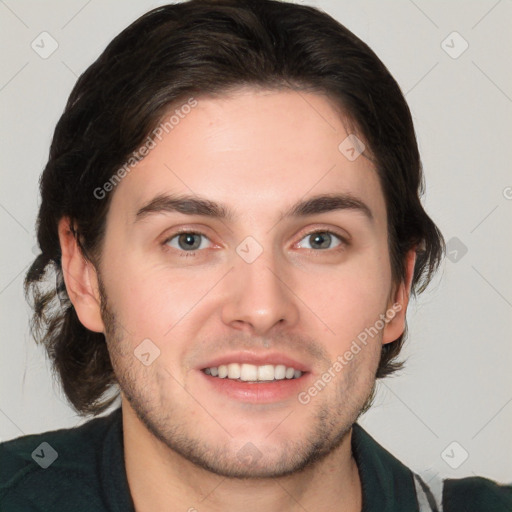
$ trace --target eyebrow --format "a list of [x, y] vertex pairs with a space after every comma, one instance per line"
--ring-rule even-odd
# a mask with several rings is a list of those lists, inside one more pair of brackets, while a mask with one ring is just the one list
[[[134, 223], [155, 214], [176, 212], [181, 214], [203, 216], [222, 220], [231, 221], [236, 217], [235, 212], [225, 206], [210, 200], [196, 196], [184, 195], [158, 195], [143, 206], [136, 213]], [[327, 194], [319, 195], [297, 202], [279, 216], [279, 221], [291, 217], [305, 217], [340, 210], [351, 210], [361, 213], [370, 221], [374, 220], [371, 210], [362, 200], [350, 194]]]

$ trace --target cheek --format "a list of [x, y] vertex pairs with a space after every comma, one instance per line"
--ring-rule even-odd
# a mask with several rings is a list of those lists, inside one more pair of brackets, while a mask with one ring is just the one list
[[162, 331], [158, 329], [159, 319], [163, 319], [166, 313], [165, 308], [168, 303], [163, 295], [164, 286], [162, 282], [155, 279], [140, 263], [129, 258], [114, 263], [111, 259], [109, 265], [105, 265], [102, 271], [107, 293], [107, 298], [110, 306], [116, 316], [117, 321], [121, 324], [125, 331], [129, 333], [134, 343], [142, 336], [142, 339], [146, 337], [150, 338], [157, 335], [161, 336]]
[[112, 268], [108, 274], [108, 299], [115, 312], [118, 319], [129, 333], [134, 343], [139, 339], [150, 338], [163, 343], [175, 333], [182, 330], [189, 323], [186, 321], [197, 316], [209, 302], [204, 299], [221, 275], [218, 270], [205, 270], [199, 271], [192, 268], [185, 270], [167, 269], [160, 266], [149, 267], [142, 261], [137, 261], [133, 258], [124, 260], [122, 267]]
[[305, 278], [309, 283], [303, 286], [303, 294], [299, 294], [303, 300], [318, 316], [323, 322], [326, 332], [334, 333], [337, 340], [350, 341], [366, 328], [374, 324], [380, 314], [384, 312], [391, 287], [391, 276], [387, 259], [376, 252], [374, 257], [354, 258], [351, 262], [336, 269], [331, 269], [321, 277], [309, 275]]

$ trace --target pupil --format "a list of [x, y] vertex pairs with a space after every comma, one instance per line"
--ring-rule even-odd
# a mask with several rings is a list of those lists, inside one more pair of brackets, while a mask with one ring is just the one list
[[187, 249], [194, 249], [198, 247], [201, 244], [196, 242], [198, 241], [193, 238], [198, 236], [194, 234], [183, 234], [185, 235], [181, 235], [179, 239], [180, 245], [183, 243]]
[[330, 244], [330, 235], [327, 233], [323, 234], [315, 234], [313, 244], [317, 244], [322, 248], [328, 248]]

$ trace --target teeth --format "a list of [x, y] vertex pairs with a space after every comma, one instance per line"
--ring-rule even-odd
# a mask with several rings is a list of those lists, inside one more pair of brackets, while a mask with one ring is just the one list
[[287, 367], [284, 365], [264, 365], [258, 366], [250, 364], [245, 364], [231, 363], [227, 365], [221, 365], [217, 367], [212, 367], [204, 369], [205, 373], [214, 377], [234, 379], [248, 382], [265, 381], [280, 380], [297, 378], [301, 377], [302, 372], [291, 367]]
[[258, 367], [254, 365], [246, 364], [242, 364], [241, 366], [240, 379], [244, 381], [257, 381], [258, 379]]
[[240, 378], [241, 374], [240, 364], [232, 363], [226, 366], [228, 366], [228, 378], [232, 379], [236, 379]]
[[287, 367], [289, 368], [286, 369], [285, 376], [288, 379], [290, 379], [294, 377], [294, 372], [295, 372], [294, 368]]
[[286, 366], [284, 365], [276, 365], [274, 369], [274, 379], [279, 380], [284, 379], [286, 374]]
[[264, 366], [259, 366], [257, 369], [258, 377], [258, 381], [267, 381], [274, 380], [274, 366], [272, 365], [262, 365]]

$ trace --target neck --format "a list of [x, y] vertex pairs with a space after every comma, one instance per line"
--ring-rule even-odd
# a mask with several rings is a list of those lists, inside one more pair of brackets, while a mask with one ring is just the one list
[[340, 445], [323, 459], [296, 474], [270, 479], [242, 479], [228, 478], [214, 474], [192, 463], [169, 448], [148, 431], [129, 406], [123, 405], [123, 428], [126, 471], [129, 486], [136, 512], [171, 512], [176, 511], [199, 512], [228, 512], [235, 511], [254, 512], [264, 510], [268, 512], [302, 512], [307, 509], [322, 512], [336, 510], [340, 512], [360, 512], [362, 507], [361, 484], [358, 469], [351, 450], [352, 428], [347, 434]]

